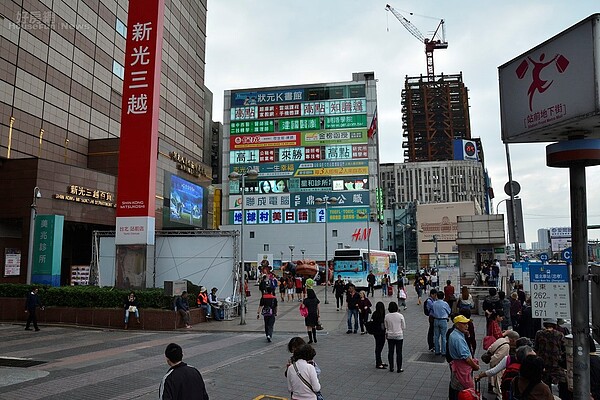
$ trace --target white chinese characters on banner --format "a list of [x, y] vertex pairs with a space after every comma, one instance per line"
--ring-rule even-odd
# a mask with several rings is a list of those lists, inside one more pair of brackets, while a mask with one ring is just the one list
[[[149, 85], [146, 80], [148, 73], [148, 69], [143, 69], [142, 67], [149, 65], [151, 56], [148, 46], [141, 44], [133, 49], [133, 53], [130, 55], [133, 59], [129, 66], [132, 67], [137, 67], [137, 69], [128, 69], [130, 77], [128, 87], [130, 89], [147, 89]], [[128, 100], [127, 114], [146, 114], [148, 111], [148, 98], [149, 94], [146, 91], [138, 94], [132, 94]], [[132, 27], [132, 35], [131, 40], [135, 42], [149, 42], [152, 29], [151, 22], [135, 23]]]

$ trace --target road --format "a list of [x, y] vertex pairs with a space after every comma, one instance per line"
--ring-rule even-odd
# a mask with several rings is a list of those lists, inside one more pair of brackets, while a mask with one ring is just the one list
[[[24, 331], [21, 324], [0, 324], [0, 365], [28, 361], [41, 363], [25, 367], [0, 367], [0, 399], [13, 400], [62, 399], [106, 399], [117, 400], [140, 399], [157, 399], [159, 382], [168, 368], [163, 354], [167, 343], [176, 342], [184, 348], [184, 361], [201, 369], [211, 400], [229, 400], [265, 398], [290, 398], [283, 373], [289, 354], [286, 346], [290, 338], [297, 335], [306, 337], [303, 321], [298, 312], [298, 302], [281, 302], [272, 343], [266, 342], [261, 321], [256, 319], [256, 310], [259, 298], [258, 290], [253, 286], [248, 308], [247, 325], [240, 325], [238, 320], [203, 323], [190, 329], [171, 332], [126, 331], [91, 329], [62, 326], [41, 326], [41, 332]], [[404, 341], [404, 374], [375, 369], [373, 338], [369, 335], [346, 334], [346, 312], [336, 310], [334, 297], [329, 293], [329, 304], [324, 304], [324, 287], [319, 287], [316, 292], [321, 301], [321, 317], [325, 330], [319, 332], [315, 358], [322, 370], [321, 379], [324, 397], [329, 400], [394, 399], [446, 400], [449, 374], [444, 358], [428, 353], [426, 343], [427, 321], [413, 294], [409, 292], [409, 309], [403, 312], [407, 320], [407, 330]], [[475, 316], [478, 337], [483, 335], [484, 317]], [[379, 291], [373, 300], [388, 303], [391, 299], [382, 297]], [[387, 357], [387, 345], [382, 356]]]

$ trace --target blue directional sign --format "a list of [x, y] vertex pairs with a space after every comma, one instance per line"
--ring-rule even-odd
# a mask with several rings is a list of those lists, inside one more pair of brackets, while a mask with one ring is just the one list
[[532, 314], [534, 318], [570, 318], [570, 304], [569, 273], [568, 266], [564, 264], [557, 264], [551, 265], [541, 264], [535, 265], [530, 263], [531, 298], [532, 300]]
[[561, 258], [566, 261], [570, 263], [572, 260], [572, 249], [573, 248], [569, 247], [562, 250], [561, 254]]
[[539, 255], [539, 259], [543, 262], [546, 263], [544, 262], [548, 261], [549, 257], [547, 253], [542, 253]]

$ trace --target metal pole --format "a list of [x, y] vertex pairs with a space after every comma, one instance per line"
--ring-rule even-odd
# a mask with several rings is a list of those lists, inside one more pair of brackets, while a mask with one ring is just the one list
[[587, 250], [587, 216], [586, 193], [586, 181], [585, 166], [569, 166], [570, 180], [572, 242], [572, 302], [578, 306], [573, 308], [572, 323], [573, 343], [573, 400], [586, 400], [590, 398], [590, 362], [588, 336], [589, 332], [589, 314]]
[[239, 274], [241, 282], [240, 289], [241, 300], [240, 311], [240, 325], [246, 325], [246, 304], [245, 281], [244, 254], [243, 249], [244, 235], [245, 213], [245, 179], [246, 175], [242, 173], [241, 180], [241, 189], [242, 193], [241, 197], [242, 203], [241, 207], [242, 215], [242, 219], [240, 229], [240, 251], [241, 255], [240, 270]]
[[370, 272], [370, 232], [371, 234], [370, 225], [370, 219], [371, 217], [370, 208], [369, 206], [369, 211], [367, 215], [367, 241], [368, 253], [367, 268], [367, 272]]
[[432, 237], [434, 242], [435, 248], [435, 268], [438, 269], [439, 265], [438, 266], [439, 262], [438, 243], [438, 239], [437, 235], [433, 235]]
[[329, 305], [328, 296], [328, 288], [329, 276], [328, 253], [328, 207], [329, 199], [326, 198], [325, 201], [325, 279], [326, 283], [325, 286], [325, 290], [324, 303]]
[[30, 223], [29, 244], [28, 253], [27, 272], [26, 284], [31, 284], [32, 274], [33, 259], [34, 241], [35, 227], [36, 209], [36, 205], [35, 203], [36, 199], [34, 194], [34, 201], [30, 207], [31, 211], [30, 216]]
[[[392, 206], [393, 218], [392, 222], [393, 228], [393, 251], [395, 252], [397, 251], [396, 240], [396, 207], [397, 203], [393, 201]], [[403, 262], [404, 264], [404, 259]]]
[[515, 198], [513, 189], [512, 170], [511, 165], [509, 148], [508, 143], [505, 143], [505, 148], [507, 164], [507, 168], [509, 183], [510, 192], [511, 208], [512, 220], [513, 224], [510, 228], [513, 233], [513, 238], [515, 249], [515, 261], [518, 262], [520, 261], [520, 256], [519, 243], [518, 236], [519, 238], [518, 229], [518, 225], [516, 217], [516, 209], [514, 200]]
[[407, 226], [403, 225], [403, 267], [403, 272], [404, 274], [407, 269], [406, 264], [406, 227]]

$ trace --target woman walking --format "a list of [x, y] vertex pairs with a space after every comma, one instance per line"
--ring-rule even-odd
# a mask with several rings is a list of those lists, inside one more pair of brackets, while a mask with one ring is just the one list
[[425, 284], [424, 280], [421, 276], [417, 275], [415, 278], [414, 286], [417, 294], [417, 298], [418, 302], [417, 305], [421, 305], [421, 299], [425, 288]]
[[382, 352], [385, 342], [385, 327], [384, 323], [385, 317], [385, 306], [383, 302], [380, 301], [376, 303], [374, 314], [373, 312], [372, 317], [372, 321], [374, 325], [375, 330], [373, 335], [375, 339], [375, 347], [376, 369], [386, 369], [389, 365], [382, 362]]
[[407, 298], [407, 294], [405, 289], [404, 287], [404, 283], [403, 278], [399, 278], [397, 285], [398, 287], [397, 293], [398, 305], [403, 307], [403, 311], [407, 309], [406, 302]]
[[259, 319], [261, 315], [264, 317], [264, 326], [266, 337], [268, 342], [271, 342], [275, 320], [275, 316], [277, 315], [277, 299], [274, 293], [274, 288], [268, 287], [265, 293], [261, 298], [257, 312], [257, 319]]
[[308, 312], [307, 316], [305, 318], [305, 324], [307, 331], [309, 340], [307, 344], [317, 343], [316, 332], [316, 328], [320, 315], [319, 300], [316, 295], [313, 289], [307, 289], [307, 297], [303, 301], [303, 305], [307, 308]]
[[467, 286], [463, 286], [462, 285], [460, 298], [458, 299], [458, 303], [457, 308], [459, 313], [462, 309], [466, 309], [473, 310], [474, 306], [474, 301], [471, 294], [470, 295], [469, 289]]
[[394, 373], [394, 350], [396, 354], [396, 364], [397, 372], [400, 373], [404, 371], [402, 368], [402, 356], [403, 336], [403, 332], [406, 328], [404, 316], [400, 313], [396, 302], [390, 302], [388, 308], [389, 313], [385, 315], [384, 322], [386, 333], [385, 332], [388, 344], [388, 353], [389, 371]]
[[359, 312], [359, 321], [361, 332], [361, 334], [366, 334], [364, 322], [368, 321], [368, 317], [371, 312], [371, 307], [372, 305], [369, 299], [368, 299], [364, 290], [359, 292], [360, 298], [358, 302]]

